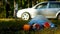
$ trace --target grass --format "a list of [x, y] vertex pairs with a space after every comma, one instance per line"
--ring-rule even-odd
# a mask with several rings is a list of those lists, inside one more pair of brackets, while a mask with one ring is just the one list
[[0, 34], [60, 34], [60, 21], [57, 22], [57, 20], [50, 20], [54, 23], [57, 24], [58, 28], [57, 26], [57, 29], [44, 29], [37, 31], [25, 31], [22, 29], [23, 25], [28, 23], [30, 21], [25, 21], [17, 19], [19, 20], [17, 20], [10, 18], [12, 19], [7, 18], [9, 19], [4, 18], [2, 19], [0, 19]]

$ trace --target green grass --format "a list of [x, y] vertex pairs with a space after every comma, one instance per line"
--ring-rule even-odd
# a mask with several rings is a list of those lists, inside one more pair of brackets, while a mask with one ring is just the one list
[[37, 31], [25, 31], [22, 29], [23, 25], [28, 23], [29, 21], [17, 20], [18, 21], [14, 20], [9, 20], [11, 21], [7, 20], [9, 21], [3, 20], [1, 21], [0, 22], [0, 34], [59, 34], [60, 32], [60, 21], [57, 22], [57, 20], [50, 20], [54, 23], [58, 25], [56, 26], [58, 26], [56, 30], [54, 29], [45, 29]]

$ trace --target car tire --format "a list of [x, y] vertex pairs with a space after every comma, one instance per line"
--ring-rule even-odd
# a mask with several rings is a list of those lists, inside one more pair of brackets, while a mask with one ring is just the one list
[[57, 19], [60, 20], [60, 14], [59, 12]]
[[29, 13], [28, 12], [24, 12], [21, 16], [21, 19], [24, 20], [29, 20], [31, 17]]

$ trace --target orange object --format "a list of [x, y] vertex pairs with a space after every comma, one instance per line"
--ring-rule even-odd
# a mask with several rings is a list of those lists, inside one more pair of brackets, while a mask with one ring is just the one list
[[50, 25], [47, 21], [44, 25], [45, 28], [49, 28], [50, 26]]
[[30, 25], [29, 24], [25, 24], [23, 27], [24, 30], [26, 31], [30, 29]]

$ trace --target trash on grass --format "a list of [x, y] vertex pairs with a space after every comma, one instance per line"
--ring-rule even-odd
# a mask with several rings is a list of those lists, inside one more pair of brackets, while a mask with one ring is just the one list
[[[49, 20], [45, 17], [41, 15], [39, 15], [30, 20], [30, 22], [28, 23], [31, 27], [32, 25], [32, 29], [36, 29], [40, 28], [40, 29], [47, 28], [54, 28], [55, 26], [55, 24], [54, 24]], [[36, 26], [36, 24], [40, 25], [41, 26]], [[33, 25], [34, 25], [34, 26], [33, 27]], [[38, 27], [39, 28], [37, 28], [37, 27]]]

